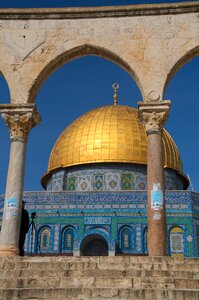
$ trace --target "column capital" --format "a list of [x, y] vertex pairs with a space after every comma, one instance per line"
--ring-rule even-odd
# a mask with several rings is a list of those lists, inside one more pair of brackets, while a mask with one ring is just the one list
[[0, 107], [0, 112], [4, 121], [5, 121], [8, 128], [9, 128], [11, 141], [19, 141], [26, 142], [28, 137], [28, 135], [32, 128], [39, 123], [41, 119], [40, 115], [37, 111], [36, 106], [33, 104], [1, 104]]
[[153, 102], [155, 103], [149, 102], [151, 103], [143, 102], [138, 102], [138, 116], [140, 120], [143, 124], [145, 126], [147, 135], [148, 135], [155, 132], [161, 134], [163, 126], [167, 119], [169, 115], [170, 106], [171, 102], [170, 100], [164, 100], [166, 101]]

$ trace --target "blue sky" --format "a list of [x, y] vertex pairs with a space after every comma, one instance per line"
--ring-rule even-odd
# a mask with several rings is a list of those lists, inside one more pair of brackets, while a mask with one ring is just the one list
[[[94, 6], [98, 6], [119, 5], [140, 4], [149, 3], [147, 4], [154, 3], [166, 3], [179, 2], [183, 2], [178, 0], [174, 1], [170, 0], [171, 1], [158, 0], [160, 1], [152, 1], [142, 0], [138, 1], [134, 0], [1, 0], [0, 6], [1, 8], [18, 7], [22, 7], [20, 8], [27, 7], [75, 7]], [[194, 2], [192, 1], [185, 1], [188, 2]]]
[[[25, 183], [25, 190], [42, 190], [40, 183], [40, 178], [46, 171], [50, 152], [56, 140], [66, 126], [79, 116], [91, 109], [112, 103], [112, 84], [117, 81], [120, 85], [119, 94], [119, 103], [135, 107], [137, 107], [137, 101], [141, 100], [141, 96], [138, 88], [132, 78], [122, 69], [118, 66], [108, 61], [98, 57], [88, 56], [73, 61], [65, 65], [51, 75], [43, 85], [37, 96], [36, 104], [43, 119], [39, 126], [35, 127], [30, 133], [27, 151]], [[191, 178], [195, 190], [199, 191], [199, 157], [198, 153], [199, 145], [199, 128], [198, 124], [199, 106], [199, 86], [198, 82], [199, 74], [199, 56], [184, 66], [172, 79], [168, 86], [164, 98], [172, 100], [172, 104], [170, 117], [166, 125], [166, 128], [174, 139], [180, 151], [183, 162], [185, 173], [188, 173]], [[65, 0], [55, 1], [40, 0], [28, 1], [19, 0], [17, 1], [1, 0], [0, 7], [6, 7], [71, 6], [90, 5], [120, 4], [147, 3], [166, 2], [164, 1], [96, 1], [63, 1]], [[9, 155], [9, 134], [4, 122], [0, 118], [0, 194], [4, 193]], [[9, 91], [6, 83], [4, 79], [0, 76], [0, 103], [9, 103]]]

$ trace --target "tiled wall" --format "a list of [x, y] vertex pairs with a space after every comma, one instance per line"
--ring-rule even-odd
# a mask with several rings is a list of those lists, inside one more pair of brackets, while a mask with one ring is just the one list
[[[60, 253], [61, 249], [61, 237], [63, 230], [66, 226], [72, 226], [74, 229], [74, 249], [78, 251], [84, 238], [92, 233], [101, 234], [107, 241], [110, 251], [118, 250], [120, 246], [120, 230], [125, 226], [131, 228], [132, 232], [132, 248], [123, 252], [128, 253], [143, 254], [147, 252], [146, 240], [147, 220], [147, 195], [145, 191], [104, 192], [97, 192], [45, 192], [25, 193], [24, 198], [27, 202], [26, 206], [29, 212], [36, 211], [38, 217], [35, 219], [36, 227], [36, 234], [34, 238], [33, 250], [39, 252], [36, 240], [36, 236], [44, 226], [51, 228], [52, 248], [49, 252]], [[173, 227], [180, 227], [183, 231], [183, 244], [185, 256], [198, 256], [197, 244], [198, 242], [198, 221], [199, 217], [195, 215], [196, 221], [193, 225], [192, 205], [199, 203], [199, 194], [188, 191], [168, 191], [166, 194], [167, 220], [168, 231], [167, 250], [169, 255], [171, 253], [170, 244], [170, 232]], [[30, 252], [30, 231], [28, 235], [27, 251]]]
[[[75, 167], [53, 173], [51, 179], [49, 179], [47, 186], [47, 190], [58, 191], [68, 190], [69, 191], [79, 191], [83, 192], [90, 191], [109, 191], [132, 190], [147, 190], [147, 183], [146, 166], [142, 165], [116, 164], [94, 164], [94, 165]], [[165, 186], [167, 190], [183, 190], [183, 184], [181, 178], [177, 176], [177, 174], [175, 171], [167, 169], [165, 172]]]

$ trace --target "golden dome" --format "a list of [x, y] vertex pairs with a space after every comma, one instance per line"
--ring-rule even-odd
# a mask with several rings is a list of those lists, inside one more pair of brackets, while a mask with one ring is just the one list
[[[57, 140], [51, 152], [48, 167], [48, 174], [55, 169], [78, 165], [94, 163], [126, 163], [147, 164], [147, 146], [145, 129], [139, 120], [137, 114], [137, 110], [127, 106], [119, 105], [111, 105], [98, 108], [88, 112], [77, 119], [66, 128]], [[171, 137], [165, 129], [163, 132], [164, 158], [164, 166], [170, 168], [182, 173], [182, 165], [179, 153], [176, 145]]]

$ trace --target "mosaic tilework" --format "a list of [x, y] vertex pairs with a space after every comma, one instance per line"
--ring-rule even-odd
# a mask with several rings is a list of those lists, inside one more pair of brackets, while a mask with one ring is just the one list
[[59, 244], [60, 240], [59, 242], [60, 234], [60, 227], [58, 223], [56, 226], [55, 224], [54, 231], [54, 243], [53, 247], [54, 245], [54, 250], [55, 252], [59, 251], [60, 243]]
[[143, 239], [142, 234], [142, 232], [141, 225], [137, 225], [136, 228], [136, 244], [137, 252], [140, 252], [141, 254], [142, 250], [142, 237]]
[[[66, 190], [73, 191], [71, 190], [84, 191], [96, 191], [105, 190], [109, 191], [118, 190], [146, 190], [147, 186], [146, 166], [140, 166], [125, 164], [95, 164], [91, 166], [72, 167], [68, 170], [60, 171], [54, 173], [51, 180], [47, 183], [47, 190], [61, 191]], [[176, 171], [165, 169], [165, 185], [167, 190], [175, 190], [183, 188], [183, 184], [181, 178], [178, 177]], [[67, 180], [67, 184], [65, 183]]]
[[[104, 232], [108, 237], [109, 247], [116, 248], [119, 242], [119, 230], [124, 226], [131, 226], [133, 234], [133, 242], [132, 253], [147, 253], [144, 246], [145, 240], [145, 230], [147, 226], [147, 195], [146, 191], [100, 191], [98, 192], [88, 191], [86, 192], [38, 192], [24, 193], [24, 200], [26, 200], [26, 207], [29, 213], [36, 211], [38, 217], [35, 219], [36, 227], [36, 232], [33, 243], [33, 252], [39, 251], [37, 243], [37, 236], [42, 228], [47, 226], [51, 231], [51, 243], [52, 247], [50, 251], [57, 253], [61, 252], [61, 236], [64, 226], [71, 226], [76, 227], [74, 241], [74, 249], [79, 250], [78, 246], [85, 235], [91, 232]], [[167, 191], [165, 196], [167, 210], [168, 238], [167, 242], [168, 248], [168, 253], [171, 253], [171, 242], [169, 237], [171, 229], [178, 226], [184, 229], [183, 239], [183, 251], [185, 256], [198, 256], [199, 211], [197, 209], [199, 205], [199, 194], [188, 191]], [[26, 251], [31, 252], [31, 236], [29, 231], [27, 238]], [[0, 198], [0, 212], [2, 211], [3, 201], [3, 194]]]
[[145, 190], [147, 189], [146, 176], [139, 175], [141, 176], [135, 176], [135, 190]]
[[47, 183], [46, 190], [48, 191], [52, 191], [52, 179], [50, 178]]
[[121, 174], [121, 190], [132, 190], [133, 188], [133, 178], [132, 174]]
[[65, 171], [59, 171], [55, 173], [52, 176], [51, 182], [52, 190], [55, 191], [63, 191], [65, 188], [65, 179], [66, 181]]
[[93, 179], [92, 185], [93, 183], [93, 189], [96, 191], [103, 191], [104, 189], [104, 175], [102, 174], [94, 174], [92, 179]]
[[72, 191], [76, 190], [77, 189], [76, 186], [76, 177], [74, 176], [70, 176], [72, 177], [68, 177], [67, 180], [67, 190]]
[[183, 238], [184, 230], [180, 227], [173, 227], [170, 232], [170, 248], [171, 254], [175, 253], [179, 254], [184, 252], [184, 243]]
[[109, 191], [113, 190], [112, 191], [120, 190], [120, 178], [119, 174], [115, 173], [108, 173], [106, 174], [105, 175], [105, 183], [106, 187], [105, 190], [111, 190]]
[[92, 188], [91, 177], [87, 175], [84, 176], [84, 175], [77, 177], [77, 190], [80, 191], [88, 191], [92, 190]]

